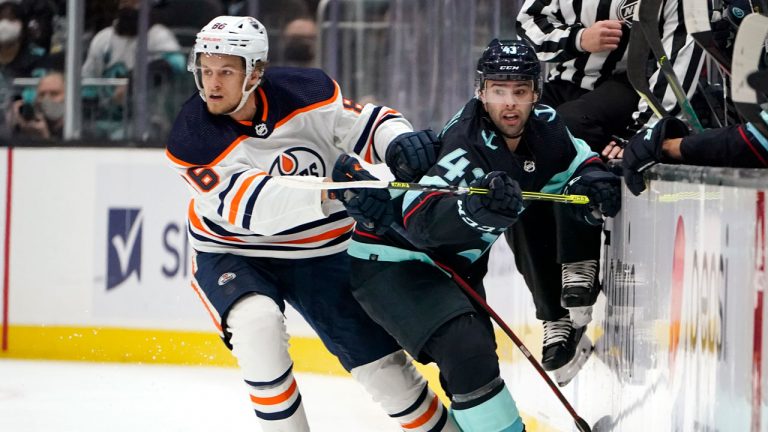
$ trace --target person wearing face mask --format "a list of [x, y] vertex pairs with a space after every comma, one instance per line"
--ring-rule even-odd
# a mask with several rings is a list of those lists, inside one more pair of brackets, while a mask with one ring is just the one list
[[[43, 63], [46, 54], [44, 50], [33, 43], [29, 42], [27, 36], [27, 19], [21, 6], [20, 1], [0, 0], [0, 108], [7, 112], [13, 104], [24, 96], [25, 101], [31, 101], [34, 97], [33, 93], [22, 92], [12, 86], [14, 79], [22, 77], [38, 77], [43, 75], [45, 71]], [[0, 135], [7, 136], [12, 132], [7, 122], [8, 116], [0, 116]]]
[[[138, 23], [140, 0], [119, 0], [116, 18], [112, 25], [101, 30], [92, 39], [82, 70], [82, 77], [129, 77], [134, 66], [137, 46]], [[150, 54], [149, 62], [160, 59], [165, 59], [175, 71], [183, 72], [185, 63], [184, 56], [179, 53], [181, 48], [175, 36], [168, 28], [161, 24], [151, 23], [147, 37], [148, 50]], [[114, 97], [118, 102], [122, 102], [126, 89], [116, 89]]]
[[313, 66], [316, 50], [317, 27], [313, 19], [305, 17], [293, 20], [288, 23], [283, 30], [283, 37], [282, 41], [283, 51], [283, 65], [297, 67], [309, 67]]
[[35, 101], [32, 105], [21, 100], [12, 103], [12, 108], [7, 112], [10, 117], [9, 121], [14, 136], [20, 136], [47, 140], [52, 139], [60, 139], [63, 135], [65, 88], [65, 78], [61, 72], [51, 72], [40, 79], [37, 87]]

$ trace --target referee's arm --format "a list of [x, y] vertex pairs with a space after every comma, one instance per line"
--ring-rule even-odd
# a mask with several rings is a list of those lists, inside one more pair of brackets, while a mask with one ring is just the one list
[[579, 21], [577, 16], [571, 8], [561, 10], [559, 0], [554, 0], [547, 2], [540, 0], [526, 0], [523, 5], [517, 18], [517, 34], [528, 40], [533, 46], [540, 60], [546, 62], [561, 62], [569, 60], [585, 53], [578, 49], [578, 38], [584, 27]]

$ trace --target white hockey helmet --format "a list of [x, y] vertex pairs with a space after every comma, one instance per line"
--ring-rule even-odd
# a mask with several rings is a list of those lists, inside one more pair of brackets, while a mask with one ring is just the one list
[[187, 69], [194, 74], [196, 84], [201, 97], [206, 100], [201, 78], [198, 72], [201, 54], [221, 54], [238, 56], [244, 58], [246, 77], [243, 82], [242, 97], [240, 103], [237, 108], [228, 114], [238, 111], [259, 84], [258, 82], [249, 89], [247, 83], [258, 62], [266, 62], [268, 53], [268, 41], [266, 29], [259, 21], [252, 17], [232, 16], [219, 16], [208, 23], [197, 35], [194, 47], [190, 54]]

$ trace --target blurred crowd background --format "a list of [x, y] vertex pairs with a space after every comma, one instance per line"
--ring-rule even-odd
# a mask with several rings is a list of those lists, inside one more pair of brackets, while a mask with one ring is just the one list
[[371, 102], [391, 106], [403, 112], [419, 128], [440, 128], [473, 93], [474, 61], [492, 37], [514, 37], [514, 22], [522, 1], [478, 0], [35, 0], [0, 0], [0, 103], [5, 114], [0, 119], [0, 138], [12, 144], [135, 146], [163, 146], [178, 109], [196, 90], [192, 75], [186, 71], [187, 58], [199, 30], [217, 15], [253, 15], [269, 29], [269, 64], [275, 66], [321, 67], [340, 84], [345, 97], [361, 103]]

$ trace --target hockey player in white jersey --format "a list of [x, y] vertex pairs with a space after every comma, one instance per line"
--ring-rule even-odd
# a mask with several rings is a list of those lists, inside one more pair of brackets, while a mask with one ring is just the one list
[[[318, 69], [266, 68], [268, 46], [265, 27], [254, 18], [222, 16], [211, 21], [198, 35], [188, 63], [200, 91], [182, 106], [171, 132], [166, 155], [193, 192], [188, 209], [188, 234], [195, 251], [192, 285], [239, 364], [248, 388], [253, 408], [264, 431], [309, 431], [300, 391], [293, 376], [283, 312], [286, 301], [299, 311], [339, 361], [401, 427], [410, 431], [458, 431], [454, 421], [394, 339], [368, 317], [353, 298], [349, 288], [349, 257], [345, 252], [354, 224], [341, 203], [316, 190], [293, 189], [271, 181], [278, 176], [309, 176], [321, 183], [341, 153], [353, 153], [370, 162], [381, 162], [390, 144], [401, 150], [392, 164], [424, 170], [433, 163], [418, 146], [438, 146], [433, 134], [413, 131], [411, 125], [395, 110], [381, 106], [361, 106], [342, 98], [338, 84]], [[419, 153], [423, 159], [406, 157]]]

